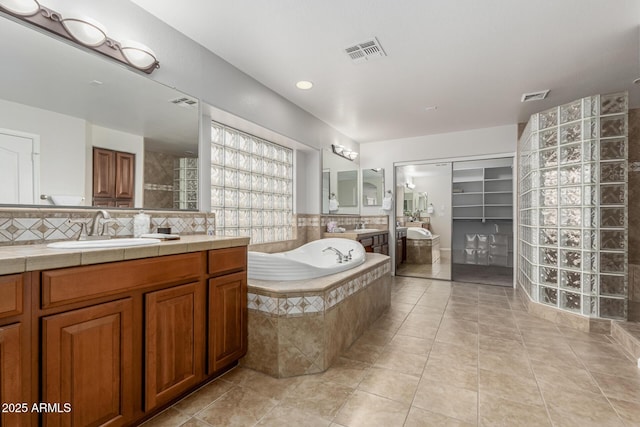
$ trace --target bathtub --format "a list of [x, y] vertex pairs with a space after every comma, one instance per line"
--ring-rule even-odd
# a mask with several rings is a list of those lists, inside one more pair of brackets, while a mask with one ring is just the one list
[[[365, 262], [365, 249], [359, 242], [350, 239], [336, 238], [327, 238], [311, 242], [290, 251], [272, 254], [252, 251], [248, 251], [248, 278], [262, 280], [276, 280], [281, 281], [309, 279], [333, 274], [353, 268]], [[337, 255], [332, 251], [322, 251], [328, 247], [332, 247], [347, 255], [351, 249], [352, 260], [337, 263]]]
[[424, 239], [431, 239], [432, 237], [432, 233], [428, 230], [423, 228], [415, 227], [408, 227], [407, 230], [407, 239], [421, 240]]

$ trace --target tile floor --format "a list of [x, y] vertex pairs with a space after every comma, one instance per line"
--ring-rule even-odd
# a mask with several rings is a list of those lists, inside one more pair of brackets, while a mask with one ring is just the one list
[[426, 278], [447, 280], [451, 280], [451, 260], [449, 251], [441, 251], [440, 259], [436, 263], [420, 264], [416, 264], [402, 263], [397, 270], [396, 274], [400, 276], [405, 276], [421, 278]]
[[237, 368], [192, 394], [147, 423], [144, 427], [175, 426], [203, 427], [216, 426], [444, 426], [640, 426], [640, 371], [620, 347], [605, 336], [568, 329], [528, 315], [511, 289], [396, 277], [393, 282], [392, 306], [326, 373], [279, 380], [252, 370]]

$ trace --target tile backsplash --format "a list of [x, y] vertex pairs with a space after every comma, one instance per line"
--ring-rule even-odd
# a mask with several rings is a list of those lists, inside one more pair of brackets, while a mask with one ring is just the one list
[[[69, 224], [68, 219], [81, 220], [90, 223], [96, 210], [82, 209], [9, 208], [0, 208], [0, 246], [36, 244], [77, 238], [80, 228], [79, 224]], [[151, 217], [151, 232], [155, 232], [158, 227], [171, 227], [172, 232], [180, 234], [213, 234], [215, 227], [215, 220], [214, 215], [210, 213], [180, 211], [163, 211], [145, 210]], [[133, 217], [139, 210], [107, 210], [115, 222], [108, 224], [109, 234], [113, 237], [129, 237], [133, 235]]]

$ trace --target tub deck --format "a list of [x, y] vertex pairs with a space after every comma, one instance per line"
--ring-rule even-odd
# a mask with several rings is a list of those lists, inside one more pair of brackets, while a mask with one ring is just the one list
[[295, 281], [271, 281], [250, 279], [248, 292], [249, 326], [248, 354], [241, 361], [242, 366], [249, 367], [279, 378], [322, 372], [370, 326], [390, 304], [391, 281], [390, 272], [390, 257], [380, 254], [368, 253], [365, 262], [359, 266], [346, 271], [318, 278]]

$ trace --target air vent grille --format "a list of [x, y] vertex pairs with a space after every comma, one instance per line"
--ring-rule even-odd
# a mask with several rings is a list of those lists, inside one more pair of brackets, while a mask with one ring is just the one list
[[370, 40], [364, 41], [345, 48], [345, 51], [354, 63], [362, 63], [374, 59], [378, 59], [387, 56], [385, 52], [377, 39], [375, 37]]
[[197, 100], [189, 97], [181, 97], [170, 100], [169, 102], [182, 107], [187, 108], [192, 108], [196, 106], [197, 106], [198, 102]]
[[532, 101], [541, 100], [546, 98], [549, 92], [549, 90], [543, 90], [545, 91], [541, 91], [528, 93], [523, 94], [521, 98], [521, 102], [527, 102]]

